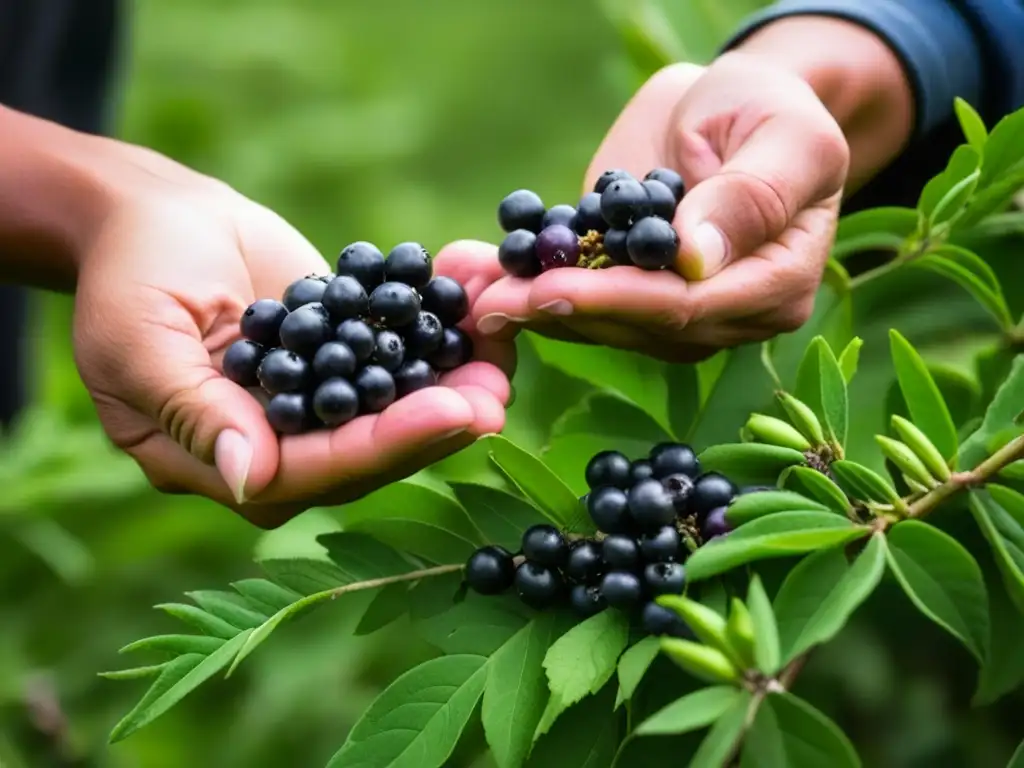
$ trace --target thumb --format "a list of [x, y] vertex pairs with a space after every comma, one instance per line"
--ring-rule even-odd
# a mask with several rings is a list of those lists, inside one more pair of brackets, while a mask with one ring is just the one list
[[[776, 240], [799, 212], [840, 192], [846, 176], [849, 152], [843, 135], [837, 124], [826, 113], [812, 121], [805, 113], [774, 116], [755, 127], [715, 172], [701, 178], [680, 202], [674, 221], [681, 240], [677, 271], [688, 279], [698, 280], [712, 276], [734, 260], [745, 257], [764, 244]], [[684, 169], [706, 163], [709, 143], [696, 133], [681, 132], [677, 142], [678, 163]]]

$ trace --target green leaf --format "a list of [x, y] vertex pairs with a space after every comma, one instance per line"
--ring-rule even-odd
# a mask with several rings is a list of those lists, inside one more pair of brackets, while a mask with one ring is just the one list
[[626, 3], [603, 0], [602, 7], [618, 33], [630, 59], [645, 79], [660, 69], [685, 58], [680, 42], [675, 36], [661, 9], [649, 2]]
[[345, 584], [358, 582], [395, 575], [413, 570], [414, 566], [394, 549], [373, 537], [364, 533], [344, 531], [322, 534], [317, 537], [317, 542], [326, 549], [328, 555], [342, 573]]
[[231, 586], [253, 606], [265, 612], [268, 616], [287, 605], [301, 598], [300, 594], [275, 583], [262, 579], [253, 578], [235, 582]]
[[800, 451], [789, 448], [759, 443], [734, 443], [711, 446], [700, 453], [699, 457], [703, 471], [715, 471], [727, 475], [736, 483], [743, 485], [754, 485], [762, 483], [774, 483], [782, 471], [790, 466], [805, 463], [806, 459]]
[[700, 385], [697, 365], [669, 365], [666, 369], [666, 381], [668, 392], [668, 417], [673, 436], [682, 436], [688, 434], [700, 410]]
[[959, 462], [962, 467], [973, 468], [989, 456], [989, 442], [1014, 422], [1021, 410], [1021, 405], [1024, 401], [1024, 355], [1018, 355], [1014, 361], [1010, 372], [1003, 382], [989, 406], [981, 426], [964, 443], [959, 453]]
[[727, 519], [734, 528], [757, 518], [777, 512], [792, 511], [810, 511], [829, 512], [830, 508], [795, 492], [783, 490], [771, 490], [741, 495], [729, 505], [726, 514]]
[[929, 221], [932, 226], [950, 218], [966, 203], [980, 179], [979, 167], [981, 162], [981, 156], [971, 145], [960, 145], [953, 152], [945, 169], [927, 182], [923, 189], [918, 202], [918, 209]]
[[488, 543], [502, 546], [514, 552], [519, 549], [523, 532], [534, 524], [548, 522], [546, 518], [533, 506], [524, 500], [495, 489], [481, 486], [454, 484], [453, 489], [459, 501], [482, 532]]
[[991, 547], [1006, 590], [1020, 611], [1024, 612], [1024, 495], [1005, 487], [997, 485], [988, 485], [986, 489], [971, 491], [969, 504], [973, 515]]
[[750, 414], [767, 402], [772, 392], [772, 383], [760, 364], [760, 348], [756, 343], [737, 347], [718, 354], [724, 358], [724, 364], [685, 439], [689, 444], [700, 447], [735, 441], [738, 428], [746, 422]]
[[122, 654], [141, 651], [171, 653], [176, 655], [197, 654], [207, 655], [214, 652], [226, 642], [223, 638], [197, 635], [159, 635], [137, 640], [121, 648], [118, 652]]
[[697, 550], [687, 561], [686, 571], [690, 582], [698, 581], [755, 560], [793, 555], [842, 544], [867, 535], [871, 529], [864, 526], [856, 526], [846, 518], [823, 512], [780, 512], [756, 519], [734, 530], [729, 536], [716, 539]]
[[618, 678], [619, 686], [615, 706], [616, 710], [622, 703], [632, 698], [637, 688], [653, 662], [657, 657], [660, 651], [660, 642], [658, 637], [652, 636], [647, 636], [632, 646], [623, 653], [618, 663]]
[[964, 264], [970, 256], [977, 258], [974, 254], [963, 249], [956, 249], [961, 252], [955, 260], [950, 254], [955, 247], [947, 245], [935, 253], [925, 255], [909, 263], [913, 266], [939, 274], [955, 282], [971, 294], [995, 320], [1002, 329], [1012, 328], [1013, 322], [1000, 286], [992, 289], [975, 271]]
[[850, 512], [850, 505], [848, 499], [840, 488], [827, 477], [818, 471], [807, 467], [792, 467], [784, 472], [780, 479], [783, 486], [803, 495], [813, 498], [836, 513], [845, 516]]
[[713, 686], [690, 693], [665, 706], [642, 722], [635, 730], [635, 736], [652, 736], [682, 734], [707, 727], [726, 714], [743, 694], [740, 690], [731, 686]]
[[579, 704], [571, 708], [558, 720], [553, 729], [536, 744], [527, 763], [527, 768], [605, 768], [612, 764], [620, 739], [620, 716], [613, 710], [612, 701], [614, 686], [608, 685], [597, 695], [585, 699]]
[[238, 629], [225, 621], [198, 608], [187, 604], [169, 603], [156, 605], [156, 609], [161, 610], [174, 617], [193, 626], [208, 635], [224, 639], [234, 638], [238, 633]]
[[775, 612], [761, 581], [760, 577], [755, 574], [752, 578], [748, 587], [747, 604], [754, 627], [756, 639], [755, 654], [758, 668], [767, 675], [775, 675], [781, 666], [780, 638]]
[[921, 357], [905, 338], [894, 329], [890, 331], [891, 353], [902, 393], [909, 410], [911, 421], [928, 437], [946, 459], [957, 455], [957, 433], [946, 403]]
[[343, 571], [329, 561], [309, 558], [283, 559], [261, 560], [260, 566], [275, 583], [281, 584], [303, 596], [314, 594], [348, 583], [348, 579]]
[[955, 111], [962, 130], [967, 141], [979, 154], [983, 154], [988, 135], [987, 129], [981, 117], [970, 104], [961, 98], [956, 96], [954, 103]]
[[672, 439], [671, 435], [644, 411], [618, 394], [597, 390], [590, 393], [564, 412], [551, 429], [551, 439], [541, 452], [547, 454], [555, 440], [570, 435], [585, 435], [599, 436], [607, 442], [630, 441], [652, 444]]
[[575, 626], [553, 643], [546, 653], [543, 663], [551, 695], [538, 727], [535, 739], [549, 730], [559, 715], [589, 694], [596, 694], [615, 673], [617, 660], [627, 646], [629, 632], [629, 622], [625, 615], [618, 611], [605, 610]]
[[706, 736], [691, 761], [688, 768], [721, 768], [732, 752], [743, 731], [751, 694], [744, 690], [738, 696], [727, 711], [719, 717]]
[[1020, 651], [1020, 639], [1024, 634], [1024, 617], [1002, 586], [997, 575], [986, 582], [989, 599], [989, 614], [991, 621], [988, 656], [982, 667], [977, 689], [971, 701], [973, 707], [987, 706], [1024, 684], [1024, 655]]
[[888, 537], [887, 558], [891, 569], [910, 599], [924, 615], [962, 641], [979, 661], [984, 661], [989, 630], [986, 590], [978, 564], [966, 549], [950, 536], [934, 527], [915, 520], [905, 520], [891, 527]]
[[119, 670], [107, 671], [98, 673], [98, 676], [108, 680], [129, 680], [142, 679], [156, 676], [162, 673], [166, 667], [173, 663], [176, 659], [159, 664]]
[[774, 609], [779, 626], [784, 663], [787, 663], [807, 650], [830, 640], [842, 629], [855, 611], [870, 595], [879, 584], [884, 573], [886, 543], [883, 534], [875, 534], [851, 565], [841, 548], [820, 551], [805, 558], [789, 572], [775, 598]]
[[861, 762], [852, 744], [835, 723], [805, 701], [788, 693], [776, 693], [768, 696], [759, 710], [752, 726], [746, 737], [740, 763], [741, 768], [824, 768], [860, 768]]
[[462, 601], [441, 612], [423, 616], [417, 613], [423, 609], [417, 589], [410, 596], [411, 609], [416, 629], [422, 638], [447, 654], [492, 654], [527, 624], [527, 619], [506, 602], [481, 596], [471, 593]]
[[828, 434], [838, 445], [844, 445], [846, 440], [848, 417], [848, 397], [845, 378], [838, 362], [831, 348], [823, 337], [819, 336], [813, 339], [807, 349], [798, 369], [794, 396], [808, 405], [821, 420]]
[[860, 337], [854, 337], [848, 344], [839, 357], [839, 365], [846, 383], [849, 384], [856, 374], [859, 362], [860, 352], [864, 342]]
[[328, 768], [346, 768], [354, 766], [361, 768], [431, 768], [445, 765], [483, 694], [488, 672], [488, 659], [474, 655], [453, 655], [430, 660], [401, 675], [378, 696], [351, 730], [345, 743], [328, 764]]
[[514, 768], [524, 763], [531, 749], [537, 725], [541, 720], [548, 694], [543, 667], [544, 657], [556, 635], [556, 618], [549, 613], [537, 617], [518, 632], [494, 653], [488, 665], [488, 677], [483, 699], [482, 712], [483, 727], [495, 761], [500, 768]]
[[245, 630], [227, 642], [211, 655], [205, 657], [195, 654], [179, 656], [169, 663], [137, 706], [116, 725], [110, 737], [111, 743], [122, 740], [168, 711], [196, 688], [226, 666], [248, 639], [251, 630]]
[[849, 497], [862, 501], [892, 504], [898, 507], [904, 506], [895, 488], [874, 471], [860, 464], [846, 460], [840, 460], [832, 463], [830, 468], [838, 484]]
[[992, 129], [986, 142], [982, 172], [981, 187], [988, 187], [1012, 172], [1024, 159], [1024, 110], [1019, 110], [1001, 118]]
[[918, 226], [920, 215], [915, 209], [900, 207], [883, 207], [863, 210], [840, 218], [831, 257], [840, 261], [849, 256], [862, 251], [884, 249], [896, 252], [908, 237], [914, 234]]
[[239, 630], [254, 628], [264, 621], [268, 616], [252, 610], [244, 599], [232, 593], [213, 590], [203, 590], [184, 593], [204, 610], [224, 620]]
[[355, 636], [361, 636], [371, 634], [394, 622], [407, 612], [408, 607], [409, 583], [394, 583], [380, 589], [368, 606], [354, 632]]
[[491, 435], [489, 440], [492, 459], [555, 526], [575, 532], [586, 533], [593, 530], [591, 521], [589, 530], [581, 529], [585, 515], [580, 515], [581, 505], [577, 496], [546, 464], [499, 435]]
[[1024, 742], [1022, 742], [1011, 757], [1009, 762], [1006, 768], [1024, 768]]

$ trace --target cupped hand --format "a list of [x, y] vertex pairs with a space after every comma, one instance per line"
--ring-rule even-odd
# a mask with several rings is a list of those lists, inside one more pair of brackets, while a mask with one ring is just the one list
[[685, 64], [673, 65], [655, 74], [629, 102], [603, 141], [586, 174], [585, 193], [605, 169], [622, 168], [641, 178], [654, 167], [670, 167], [681, 173], [688, 191], [678, 208], [673, 223], [681, 239], [674, 270], [647, 272], [628, 265], [599, 270], [555, 269], [532, 279], [504, 277], [485, 290], [472, 310], [480, 333], [506, 340], [524, 327], [555, 337], [634, 350], [672, 362], [695, 362], [727, 347], [768, 338], [799, 327], [809, 318], [835, 231], [840, 200], [849, 164], [849, 151], [842, 131], [807, 83], [795, 75], [746, 54], [730, 52], [706, 68]]
[[[245, 307], [258, 298], [279, 297], [290, 282], [307, 274], [330, 272], [329, 266], [311, 244], [277, 215], [220, 184], [151, 153], [132, 155], [132, 167], [147, 179], [144, 191], [119, 201], [82, 260], [76, 297], [75, 348], [80, 373], [98, 408], [99, 417], [113, 442], [136, 460], [154, 486], [166, 492], [201, 494], [232, 508], [260, 527], [275, 527], [308, 507], [344, 503], [410, 474], [471, 443], [478, 436], [502, 429], [515, 348], [505, 342], [476, 339], [476, 360], [444, 376], [439, 385], [412, 393], [377, 415], [363, 415], [340, 428], [278, 439], [255, 397], [221, 375], [222, 352], [239, 336], [238, 322]], [[472, 302], [499, 273], [490, 249], [482, 244], [455, 243], [436, 256], [435, 271], [462, 281]]]

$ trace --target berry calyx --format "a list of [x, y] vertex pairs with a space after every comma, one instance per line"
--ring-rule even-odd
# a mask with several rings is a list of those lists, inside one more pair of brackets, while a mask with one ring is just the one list
[[568, 543], [562, 533], [552, 526], [545, 524], [536, 524], [527, 529], [524, 533], [522, 539], [522, 554], [529, 560], [553, 568], [559, 568], [565, 563], [569, 553]]
[[465, 581], [472, 590], [483, 595], [495, 595], [504, 592], [511, 587], [515, 578], [516, 570], [512, 554], [502, 547], [495, 545], [479, 548], [468, 560], [465, 567]]

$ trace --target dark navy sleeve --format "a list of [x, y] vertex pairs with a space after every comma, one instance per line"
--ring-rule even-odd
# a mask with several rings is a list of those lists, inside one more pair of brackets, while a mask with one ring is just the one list
[[954, 97], [959, 96], [978, 108], [989, 125], [1017, 107], [1024, 105], [1024, 0], [781, 0], [749, 18], [725, 46], [726, 50], [736, 46], [756, 31], [774, 20], [794, 16], [821, 15], [845, 19], [869, 28], [885, 41], [901, 60], [915, 93], [916, 136], [929, 133], [952, 118]]

